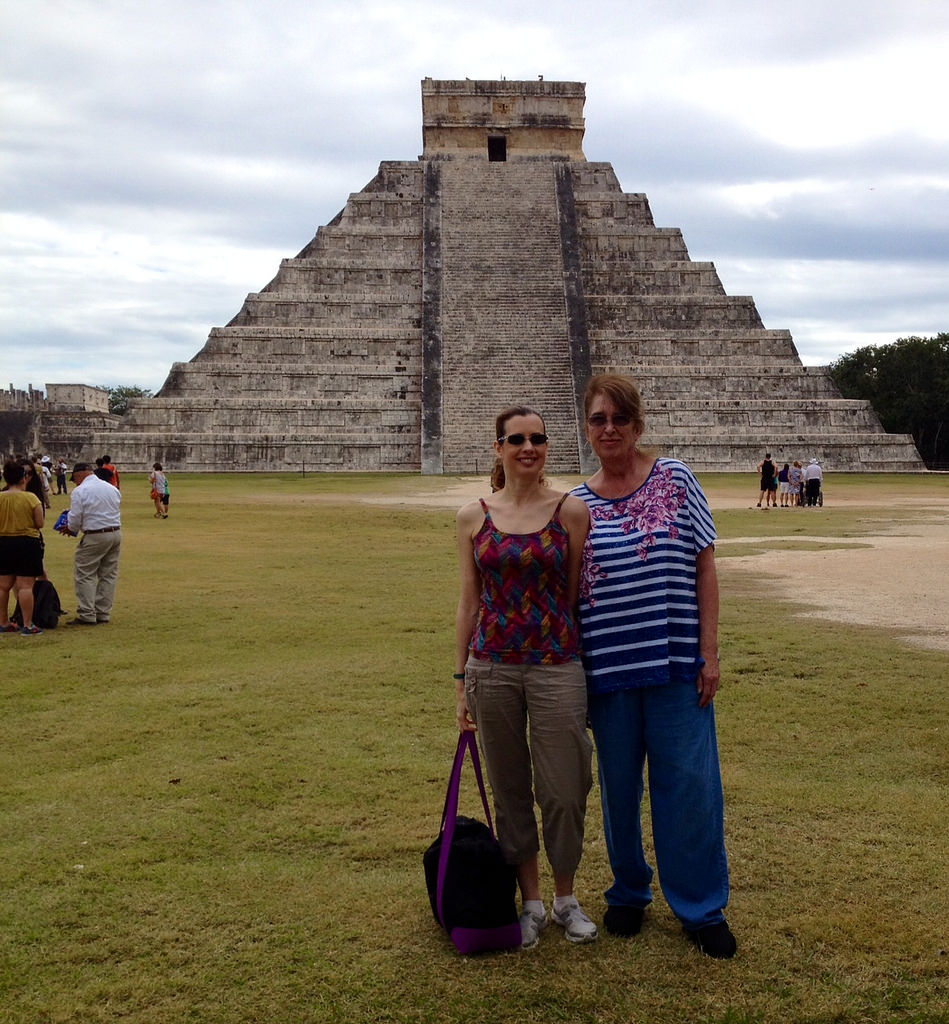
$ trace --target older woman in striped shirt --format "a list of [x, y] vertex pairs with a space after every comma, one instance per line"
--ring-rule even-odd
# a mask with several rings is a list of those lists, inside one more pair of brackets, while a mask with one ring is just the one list
[[643, 851], [641, 816], [645, 764], [648, 760], [653, 837], [663, 894], [691, 940], [708, 956], [725, 959], [734, 955], [737, 946], [723, 914], [729, 895], [728, 867], [724, 841], [723, 800], [713, 706], [720, 679], [718, 655], [718, 589], [714, 557], [715, 528], [704, 492], [687, 466], [678, 460], [658, 458], [638, 446], [646, 422], [636, 383], [620, 374], [602, 374], [590, 380], [585, 395], [586, 432], [602, 467], [573, 493], [587, 503], [592, 521], [580, 589], [580, 624], [590, 717], [597, 748], [606, 839], [614, 880], [607, 893], [606, 930], [625, 937], [640, 932], [645, 907], [652, 901], [652, 871]]

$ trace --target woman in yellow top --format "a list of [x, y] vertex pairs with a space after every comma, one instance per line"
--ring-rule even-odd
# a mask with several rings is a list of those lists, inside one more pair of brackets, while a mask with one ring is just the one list
[[[0, 633], [18, 632], [28, 637], [42, 632], [32, 621], [34, 604], [33, 589], [36, 578], [43, 575], [43, 553], [40, 531], [45, 521], [43, 503], [32, 493], [27, 490], [27, 479], [25, 467], [16, 461], [7, 461], [3, 468], [3, 478], [7, 488], [0, 492]], [[9, 597], [11, 589], [15, 591], [21, 609], [23, 624], [21, 630], [9, 620]]]

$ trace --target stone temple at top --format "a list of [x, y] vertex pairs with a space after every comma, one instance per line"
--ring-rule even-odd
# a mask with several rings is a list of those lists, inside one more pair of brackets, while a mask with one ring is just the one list
[[924, 467], [908, 435], [886, 435], [869, 403], [843, 399], [824, 368], [803, 367], [788, 330], [765, 329], [752, 297], [726, 295], [713, 263], [692, 261], [679, 229], [655, 227], [646, 195], [623, 192], [610, 163], [586, 161], [583, 151], [585, 85], [550, 81], [442, 81], [422, 81], [423, 153], [416, 161], [383, 161], [375, 177], [294, 257], [283, 260], [271, 283], [249, 295], [227, 326], [213, 328], [204, 347], [188, 363], [175, 363], [156, 398], [135, 401], [118, 430], [94, 434], [91, 445], [127, 467], [160, 461], [175, 471], [406, 471], [433, 474], [485, 473], [492, 463], [493, 417], [508, 404], [526, 403], [543, 413], [551, 439], [548, 465], [554, 472], [587, 472], [592, 457], [584, 439], [581, 397], [589, 376], [608, 369], [628, 373], [639, 381], [647, 409], [646, 443], [703, 471], [749, 470], [768, 449], [781, 461], [817, 457], [830, 470], [919, 471]]

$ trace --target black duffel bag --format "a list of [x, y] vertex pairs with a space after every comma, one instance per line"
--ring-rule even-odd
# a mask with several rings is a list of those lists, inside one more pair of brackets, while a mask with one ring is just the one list
[[[439, 835], [423, 855], [426, 883], [433, 914], [436, 920], [448, 933], [459, 952], [464, 954], [521, 947], [521, 934], [516, 905], [516, 871], [504, 858], [494, 833], [474, 733], [461, 732], [448, 787]], [[470, 752], [488, 824], [457, 814], [461, 774], [466, 751]]]

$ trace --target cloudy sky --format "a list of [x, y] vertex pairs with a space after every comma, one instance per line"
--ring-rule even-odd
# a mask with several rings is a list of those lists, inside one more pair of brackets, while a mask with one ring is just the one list
[[715, 261], [727, 293], [753, 295], [766, 327], [790, 329], [805, 364], [824, 363], [856, 347], [949, 330], [949, 137], [944, 66], [949, 46], [949, 5], [941, 0], [565, 0], [428, 0], [26, 0], [0, 12], [0, 388], [68, 382], [160, 388], [173, 361], [186, 360], [276, 272], [280, 258], [294, 255], [372, 178], [381, 160], [415, 159], [421, 151], [421, 78], [556, 79], [586, 82], [586, 157], [611, 162], [625, 191], [647, 193], [658, 227], [681, 227], [693, 259]]

